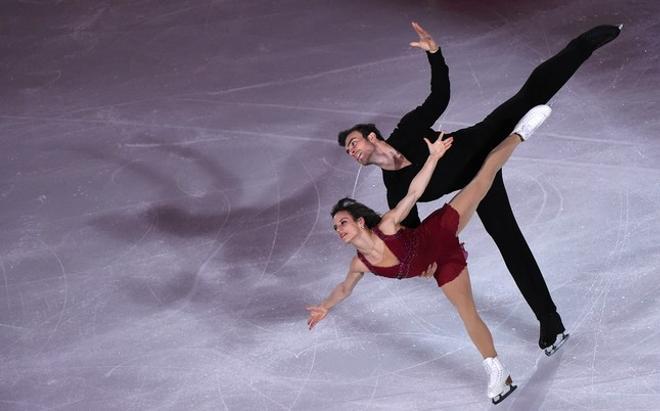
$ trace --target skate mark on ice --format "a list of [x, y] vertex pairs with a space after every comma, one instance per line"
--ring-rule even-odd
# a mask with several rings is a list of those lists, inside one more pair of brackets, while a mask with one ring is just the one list
[[5, 266], [3, 257], [0, 254], [0, 268], [2, 271], [4, 281], [4, 285], [5, 295], [7, 306], [7, 313], [9, 313], [11, 309], [10, 300], [10, 298], [8, 286], [8, 280]]
[[620, 65], [616, 71], [615, 71], [612, 79], [608, 87], [603, 87], [599, 93], [601, 96], [605, 94], [605, 92], [610, 91], [613, 89], [615, 89], [619, 82], [619, 80], [626, 67], [626, 61], [621, 61]]
[[376, 377], [375, 380], [374, 386], [373, 386], [365, 408], [370, 409], [372, 405], [375, 398], [375, 394], [379, 386], [380, 382], [380, 377]]
[[215, 138], [205, 138], [186, 141], [173, 142], [159, 143], [122, 143], [120, 146], [123, 148], [151, 148], [174, 147], [181, 147], [190, 146], [195, 144], [204, 143], [224, 141], [230, 140], [230, 137], [217, 137]]
[[431, 331], [439, 331], [443, 329], [437, 326], [436, 326], [425, 320], [423, 320], [421, 316], [415, 314], [412, 309], [408, 306], [404, 300], [401, 295], [394, 293], [391, 288], [387, 288], [386, 290], [394, 300], [398, 303], [399, 307], [403, 308], [410, 316], [410, 320], [413, 321], [423, 328], [423, 329], [431, 334], [434, 333]]
[[546, 180], [548, 184], [551, 188], [556, 194], [556, 198], [558, 198], [559, 202], [557, 209], [557, 210], [554, 215], [548, 221], [550, 222], [555, 220], [560, 217], [563, 213], [564, 209], [564, 204], [565, 198], [558, 186], [550, 180], [550, 181]]
[[[322, 157], [321, 162], [327, 167], [339, 173], [353, 176], [354, 174], [355, 173], [344, 168], [338, 167], [335, 165], [329, 162], [326, 157]], [[359, 174], [359, 169], [358, 172]]]
[[333, 69], [288, 79], [274, 80], [236, 87], [221, 90], [187, 94], [188, 96], [207, 95], [217, 96], [218, 95], [225, 95], [241, 91], [251, 90], [268, 87], [285, 85], [308, 80], [313, 80], [337, 74], [368, 68], [374, 66], [378, 67], [389, 63], [408, 60], [410, 57], [406, 55], [382, 59], [365, 63]]
[[[268, 151], [269, 164], [273, 174], [275, 175], [276, 202], [276, 218], [273, 231], [273, 236], [264, 268], [255, 282], [255, 284], [259, 284], [265, 275], [272, 261], [273, 254], [278, 237], [279, 229], [281, 221], [281, 200], [282, 202], [280, 182], [279, 174], [275, 168], [271, 152]], [[250, 298], [247, 305], [251, 304], [252, 298]]]
[[[28, 409], [26, 408], [22, 408], [24, 407], [29, 407], [30, 409], [35, 408], [45, 410], [53, 410], [52, 406], [45, 406], [40, 404], [27, 401], [16, 401], [0, 399], [0, 404], [4, 403], [5, 404], [20, 406], [21, 408], [16, 408], [19, 409]], [[27, 3], [28, 2], [24, 0], [20, 1], [23, 2]]]
[[63, 265], [62, 261], [55, 251], [42, 240], [40, 238], [38, 241], [42, 244], [47, 251], [55, 258], [59, 266], [60, 272], [63, 279], [64, 289], [64, 299], [61, 310], [58, 315], [58, 319], [55, 326], [49, 333], [45, 343], [39, 350], [38, 353], [41, 354], [46, 348], [54, 335], [58, 330], [62, 322], [65, 310], [66, 310], [68, 302], [68, 281], [67, 274]]
[[536, 163], [556, 165], [570, 166], [584, 169], [585, 168], [600, 168], [608, 170], [621, 171], [627, 171], [634, 172], [637, 176], [640, 172], [644, 173], [655, 174], [660, 174], [660, 168], [640, 167], [624, 165], [614, 165], [599, 163], [586, 162], [566, 160], [546, 159], [546, 158], [522, 156], [511, 157], [510, 161], [524, 161], [532, 163]]
[[279, 269], [270, 274], [275, 274], [282, 270], [294, 256], [296, 256], [303, 247], [304, 247], [311, 237], [313, 232], [317, 225], [320, 216], [321, 206], [321, 197], [319, 188], [317, 182], [313, 179], [312, 175], [309, 170], [304, 163], [299, 161], [299, 163], [302, 167], [310, 181], [316, 195], [316, 208], [315, 219], [310, 228], [307, 232], [302, 242], [291, 254], [284, 262]]
[[[353, 335], [330, 340], [317, 341], [311, 346], [305, 348], [294, 355], [297, 358], [306, 352], [312, 350], [316, 350], [320, 347], [327, 346], [333, 347], [348, 342], [359, 343], [363, 340], [369, 340], [377, 351], [376, 357], [380, 359], [381, 348], [378, 343], [373, 342], [373, 340], [382, 341], [381, 337], [391, 337], [412, 336], [425, 338], [434, 343], [438, 337], [436, 333], [404, 332], [386, 332], [384, 333], [370, 333], [363, 335]], [[376, 379], [394, 376], [405, 378], [410, 378], [402, 374], [403, 373], [433, 363], [443, 358], [451, 356], [468, 348], [469, 343], [462, 337], [445, 336], [443, 338], [454, 341], [451, 346], [456, 348], [423, 361], [419, 361], [409, 365], [387, 371], [384, 370], [362, 377], [351, 379], [351, 383], [363, 383]], [[388, 340], [389, 338], [383, 339]]]
[[482, 96], [484, 95], [484, 91], [482, 86], [475, 72], [471, 63], [469, 62], [467, 62], [470, 72], [475, 84], [478, 86], [480, 95]]
[[317, 346], [315, 345], [313, 350], [312, 357], [312, 361], [301, 385], [300, 389], [296, 395], [292, 403], [288, 409], [290, 410], [294, 407], [298, 400], [300, 396], [305, 389], [310, 380], [311, 374], [315, 366], [317, 354]]
[[528, 177], [532, 179], [534, 183], [538, 186], [541, 191], [542, 196], [542, 200], [541, 204], [538, 208], [530, 224], [537, 224], [546, 207], [548, 199], [548, 193], [539, 178], [531, 174], [526, 173]]
[[[25, 117], [26, 119], [36, 121], [51, 121], [56, 123], [75, 124], [73, 123], [94, 124], [109, 126], [128, 126], [148, 128], [159, 128], [222, 134], [251, 136], [251, 137], [287, 139], [297, 141], [315, 142], [327, 144], [336, 144], [334, 141], [327, 139], [312, 138], [308, 137], [248, 131], [185, 125], [169, 124], [160, 124], [156, 125], [134, 121], [122, 120], [94, 119], [61, 119], [49, 117]], [[151, 143], [147, 144], [139, 143], [129, 143], [121, 144], [120, 147], [145, 148], [150, 148], [168, 146], [172, 146], [189, 145], [199, 143], [229, 140], [230, 136], [226, 137], [200, 139], [181, 143]], [[9, 116], [0, 116], [0, 118], [5, 118]]]
[[254, 383], [251, 378], [248, 384], [248, 388], [253, 391], [257, 394], [273, 404], [276, 405], [282, 409], [286, 410], [290, 409], [288, 407], [272, 398], [254, 386]]
[[[318, 222], [321, 208], [321, 200], [320, 191], [318, 185], [303, 162], [298, 161], [306, 174], [316, 195], [316, 203], [315, 219], [310, 228], [305, 235], [303, 240], [296, 249], [289, 254], [279, 268], [269, 273], [273, 276], [285, 268], [291, 259], [297, 255], [305, 246], [311, 237]], [[269, 255], [264, 268], [261, 274], [255, 284], [261, 282], [266, 273], [268, 268], [272, 261], [272, 255], [275, 249], [277, 238], [278, 229], [281, 223], [290, 219], [300, 217], [295, 215], [285, 218], [280, 217], [280, 209], [282, 200], [280, 190], [279, 179], [276, 179], [277, 189], [277, 197], [276, 206], [277, 210], [276, 217], [276, 221], [264, 224], [258, 228], [268, 227], [274, 224], [275, 228], [275, 234], [271, 244]], [[248, 308], [256, 296], [256, 294], [248, 299], [243, 306], [236, 310], [238, 319], [245, 320], [245, 314]], [[231, 233], [225, 242], [229, 241], [235, 233]], [[273, 165], [271, 156], [271, 166]]]
[[222, 382], [220, 376], [220, 371], [216, 371], [215, 373], [216, 381], [216, 385], [218, 393], [219, 398], [222, 404], [225, 411], [229, 411], [229, 407], [227, 405], [225, 400], [225, 396], [222, 389]]
[[401, 115], [378, 112], [352, 110], [316, 107], [284, 104], [272, 103], [246, 102], [232, 102], [220, 100], [197, 98], [178, 98], [175, 100], [186, 102], [186, 101], [203, 103], [236, 106], [256, 107], [265, 108], [271, 108], [310, 112], [316, 112], [327, 113], [356, 115], [368, 117], [378, 117], [396, 119], [400, 119]]
[[[591, 358], [590, 366], [591, 370], [590, 399], [592, 406], [596, 385], [596, 359], [599, 348], [599, 342], [603, 333], [603, 322], [607, 305], [607, 300], [612, 284], [616, 277], [612, 271], [608, 275], [598, 282], [602, 289], [593, 300], [592, 309], [598, 304], [600, 307], [599, 313], [594, 313], [597, 318], [597, 322], [594, 332], [594, 345]], [[622, 259], [621, 251], [625, 248], [629, 237], [629, 192], [626, 192], [623, 196], [621, 205], [619, 209], [619, 214], [618, 223], [616, 229], [616, 238], [614, 247], [608, 254], [603, 266], [608, 267], [616, 268]], [[586, 320], [586, 312], [583, 319]]]
[[351, 198], [355, 198], [357, 186], [359, 178], [361, 171], [362, 167], [361, 164], [358, 168], [355, 178], [351, 196]]
[[[172, 16], [193, 10], [204, 7], [208, 7], [208, 4], [204, 3], [202, 4], [198, 4], [193, 6], [185, 7], [153, 16], [150, 17], [141, 21], [140, 21], [139, 25], [149, 24], [155, 21], [163, 18]], [[175, 25], [172, 27], [180, 27]]]

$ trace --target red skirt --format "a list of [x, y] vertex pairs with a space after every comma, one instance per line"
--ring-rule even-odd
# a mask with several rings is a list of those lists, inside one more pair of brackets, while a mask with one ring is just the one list
[[460, 217], [457, 211], [449, 204], [445, 204], [441, 209], [437, 210], [424, 219], [418, 229], [422, 231], [422, 249], [427, 261], [436, 262], [437, 268], [434, 277], [439, 287], [451, 281], [458, 276], [467, 265], [467, 253], [457, 237], [457, 233]]

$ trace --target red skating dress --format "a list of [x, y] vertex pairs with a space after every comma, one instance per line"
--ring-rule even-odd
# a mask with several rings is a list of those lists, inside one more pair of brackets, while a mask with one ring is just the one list
[[399, 265], [387, 267], [373, 266], [358, 250], [357, 255], [372, 273], [381, 276], [400, 279], [418, 276], [433, 262], [437, 262], [437, 269], [434, 275], [439, 287], [456, 278], [467, 264], [467, 253], [456, 236], [459, 220], [459, 213], [447, 203], [440, 209], [435, 211], [422, 221], [421, 225], [413, 229], [403, 228], [393, 235], [383, 234], [376, 226], [372, 231], [378, 236], [399, 260]]

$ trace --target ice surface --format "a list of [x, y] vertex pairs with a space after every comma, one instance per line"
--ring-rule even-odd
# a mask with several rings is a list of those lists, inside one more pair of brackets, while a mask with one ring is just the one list
[[[652, 1], [278, 1], [7, 1], [0, 5], [0, 273], [0, 410], [279, 410], [473, 410], [490, 408], [479, 358], [453, 309], [431, 280], [392, 281], [367, 275], [352, 295], [312, 332], [307, 330], [305, 305], [318, 302], [342, 279], [353, 250], [342, 245], [330, 228], [329, 209], [338, 198], [350, 194], [382, 211], [386, 206], [379, 170], [360, 168], [336, 145], [336, 132], [358, 122], [374, 121], [387, 134], [401, 115], [421, 102], [428, 92], [429, 68], [422, 53], [407, 46], [415, 37], [409, 23], [417, 19], [436, 37], [450, 66], [452, 101], [436, 127], [453, 130], [476, 122], [519, 88], [531, 70], [581, 31], [600, 23], [625, 23], [621, 37], [595, 53], [553, 100], [554, 113], [532, 142], [521, 147], [505, 169], [505, 178], [517, 218], [534, 252], [572, 338], [550, 359], [537, 348], [538, 326], [478, 219], [465, 231], [475, 299], [519, 388], [499, 409], [656, 410], [660, 402], [659, 295], [660, 229], [659, 3]], [[424, 216], [444, 201], [422, 205]]]

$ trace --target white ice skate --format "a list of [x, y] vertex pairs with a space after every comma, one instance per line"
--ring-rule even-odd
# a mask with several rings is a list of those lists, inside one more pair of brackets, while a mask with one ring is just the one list
[[562, 332], [562, 333], [557, 334], [556, 338], [554, 342], [554, 343], [549, 346], [544, 348], [544, 351], [547, 356], [550, 356], [554, 354], [565, 342], [568, 338], [569, 338], [570, 334], [566, 332]]
[[512, 133], [517, 134], [525, 142], [535, 131], [549, 116], [552, 110], [548, 105], [538, 105], [529, 110], [519, 121], [514, 128]]
[[492, 400], [493, 404], [497, 404], [502, 401], [518, 387], [512, 384], [512, 380], [509, 373], [496, 356], [493, 358], [487, 358], [483, 360], [483, 365], [489, 376], [489, 380], [487, 392], [488, 397]]

